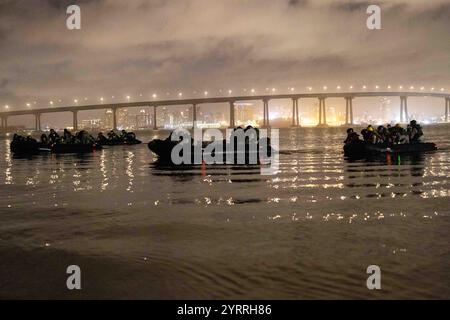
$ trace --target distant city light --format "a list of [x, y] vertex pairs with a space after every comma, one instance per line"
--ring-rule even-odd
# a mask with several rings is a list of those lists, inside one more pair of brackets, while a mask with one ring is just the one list
[[391, 87], [389, 84], [387, 87], [390, 91]]
[[414, 86], [412, 86], [411, 85], [410, 90], [413, 90], [414, 88]]
[[436, 89], [433, 87], [432, 86], [431, 91], [434, 91]]
[[208, 91], [205, 91], [204, 94], [206, 97], [208, 95]]
[[363, 89], [366, 89], [368, 87], [365, 85], [364, 84]]
[[26, 103], [26, 106], [29, 107], [31, 106], [30, 103]]
[[313, 88], [312, 87], [308, 87], [308, 90], [311, 91], [312, 91]]
[[251, 89], [251, 93], [255, 93], [255, 89]]
[[399, 89], [403, 89], [403, 86], [399, 86]]
[[277, 90], [274, 88], [272, 88], [272, 92], [275, 92]]
[[426, 88], [423, 87], [421, 87], [420, 90], [422, 91]]
[[49, 102], [51, 106], [52, 105], [55, 103], [52, 101]]
[[101, 96], [100, 101], [102, 101], [103, 103], [104, 99], [103, 96], [102, 98]]
[[444, 88], [441, 88], [440, 91], [444, 91]]
[[184, 94], [181, 92], [179, 92], [178, 95], [180, 97]]
[[232, 92], [232, 90], [228, 90], [228, 94], [231, 94]]
[[152, 94], [153, 99], [154, 98], [157, 98], [157, 94], [153, 93], [155, 94]]
[[5, 105], [5, 109], [9, 109], [9, 105]]
[[129, 95], [125, 97], [127, 98], [125, 99], [130, 100], [131, 97]]
[[327, 90], [327, 86], [323, 86], [323, 90]]
[[377, 85], [376, 84], [375, 89], [379, 89], [379, 86]]
[[293, 92], [295, 89], [296, 88], [292, 87], [289, 89]]
[[76, 99], [72, 100], [75, 102], [73, 103], [78, 103], [78, 100]]
[[350, 89], [353, 89], [353, 85], [352, 86], [351, 84]]

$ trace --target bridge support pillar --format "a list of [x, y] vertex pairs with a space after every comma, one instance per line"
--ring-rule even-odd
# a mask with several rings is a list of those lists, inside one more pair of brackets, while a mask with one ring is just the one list
[[73, 115], [73, 130], [76, 131], [78, 130], [78, 111], [72, 111]]
[[346, 113], [345, 124], [348, 125], [352, 125], [354, 124], [353, 117], [353, 107], [352, 100], [353, 102], [353, 97], [345, 97], [346, 101]]
[[35, 131], [41, 131], [41, 115], [40, 113], [36, 113], [35, 116]]
[[113, 116], [113, 130], [116, 130], [117, 128], [117, 108], [113, 108], [112, 110]]
[[300, 125], [299, 113], [298, 108], [298, 103], [299, 99], [297, 98], [292, 98], [293, 103], [292, 118], [292, 126], [295, 127], [299, 127]]
[[263, 102], [263, 127], [267, 128], [270, 127], [269, 110], [269, 101], [268, 99], [264, 99]]
[[446, 98], [445, 101], [445, 122], [448, 122], [449, 121], [450, 105], [450, 98]]
[[3, 124], [4, 132], [8, 132], [8, 118], [6, 115], [3, 119]]
[[156, 110], [157, 112], [157, 106], [154, 106], [153, 109], [153, 130], [156, 130], [154, 131], [158, 130], [157, 123]]
[[195, 129], [197, 124], [197, 105], [195, 104], [193, 104], [192, 109], [193, 123], [192, 127], [194, 128], [192, 129]]
[[230, 116], [229, 125], [230, 128], [234, 128], [235, 126], [235, 108], [234, 101], [230, 101], [230, 105], [229, 116]]
[[324, 97], [320, 97], [319, 100], [319, 122], [318, 126], [327, 126], [326, 111], [325, 99]]
[[409, 117], [408, 115], [407, 100], [407, 96], [401, 96], [400, 99], [400, 122], [403, 123], [408, 122]]

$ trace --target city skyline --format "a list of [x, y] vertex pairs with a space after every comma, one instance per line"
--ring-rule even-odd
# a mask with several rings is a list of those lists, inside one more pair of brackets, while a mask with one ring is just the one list
[[[252, 89], [256, 92], [304, 92], [311, 88], [315, 90], [359, 88], [413, 87], [419, 90], [449, 90], [450, 76], [445, 70], [449, 69], [449, 42], [441, 40], [449, 28], [448, 14], [450, 10], [449, 2], [436, 0], [428, 2], [395, 0], [382, 4], [383, 29], [373, 31], [366, 28], [367, 4], [362, 1], [323, 1], [319, 3], [305, 0], [267, 1], [221, 1], [211, 2], [196, 0], [173, 3], [137, 0], [130, 4], [102, 1], [78, 1], [81, 11], [81, 30], [68, 30], [65, 25], [67, 1], [50, 1], [40, 0], [35, 2], [9, 1], [0, 4], [0, 30], [2, 46], [0, 70], [0, 108], [6, 110], [76, 104], [87, 102], [136, 100], [154, 98], [159, 99], [208, 95], [249, 94]], [[206, 13], [199, 18], [199, 9]], [[363, 40], [367, 45], [359, 46]]]

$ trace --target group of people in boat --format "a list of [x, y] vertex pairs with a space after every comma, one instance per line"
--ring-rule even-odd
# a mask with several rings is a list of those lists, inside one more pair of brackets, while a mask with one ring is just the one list
[[[244, 128], [240, 126], [233, 128], [230, 139], [231, 138], [232, 138], [236, 139], [239, 134], [242, 133], [247, 134], [253, 130], [254, 136], [248, 135], [245, 138], [245, 143], [248, 144], [249, 142], [250, 136], [255, 141], [259, 141], [260, 135], [259, 129], [254, 127], [250, 125], [248, 125], [248, 126]], [[164, 141], [168, 143], [173, 141], [172, 139], [173, 133], [176, 131], [172, 131], [169, 135]], [[182, 135], [181, 137], [180, 135], [179, 141], [176, 142], [179, 142], [183, 140], [183, 139]], [[192, 146], [195, 142], [191, 137], [191, 142]], [[267, 139], [270, 141], [269, 137]]]
[[96, 142], [103, 145], [106, 144], [111, 144], [130, 143], [136, 141], [136, 137], [135, 133], [131, 132], [127, 132], [126, 130], [121, 130], [119, 134], [117, 134], [113, 129], [106, 134], [106, 136], [101, 132], [98, 133], [97, 137]]
[[[422, 127], [418, 124], [416, 120], [412, 120], [404, 129], [399, 123], [392, 127], [389, 123], [385, 126], [380, 125], [375, 129], [371, 124], [366, 128], [361, 130], [361, 135], [364, 142], [372, 144], [378, 144], [389, 145], [411, 143], [417, 143], [423, 135]], [[359, 134], [355, 132], [353, 128], [349, 128], [347, 131], [347, 137], [344, 143], [349, 144], [357, 141], [361, 141]]]
[[39, 142], [31, 136], [29, 135], [25, 137], [18, 134], [14, 134], [13, 139], [14, 142], [40, 143], [44, 146], [49, 146], [55, 144], [79, 144], [90, 145], [97, 144], [101, 145], [108, 144], [132, 142], [136, 140], [136, 137], [134, 133], [123, 130], [118, 134], [113, 130], [109, 131], [106, 136], [101, 132], [98, 133], [97, 138], [95, 138], [85, 130], [82, 130], [73, 134], [73, 133], [66, 128], [60, 136], [54, 129], [50, 129], [49, 134], [42, 133]]

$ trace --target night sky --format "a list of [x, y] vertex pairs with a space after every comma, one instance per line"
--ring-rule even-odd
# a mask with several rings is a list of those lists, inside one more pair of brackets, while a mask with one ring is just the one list
[[[36, 101], [36, 106], [45, 107], [49, 101], [62, 99], [64, 104], [72, 104], [74, 98], [83, 99], [87, 97], [91, 103], [97, 103], [99, 98], [115, 96], [116, 100], [125, 101], [125, 96], [130, 94], [134, 98], [141, 94], [148, 100], [156, 92], [162, 99], [168, 91], [174, 96], [180, 91], [187, 97], [206, 90], [216, 96], [221, 95], [218, 90], [241, 92], [245, 88], [254, 88], [262, 93], [267, 86], [283, 93], [292, 85], [299, 92], [306, 91], [307, 85], [316, 88], [356, 85], [379, 86], [393, 85], [437, 87], [450, 88], [450, 2], [446, 0], [404, 0], [376, 1], [382, 7], [382, 30], [368, 30], [366, 26], [367, 8], [372, 2], [361, 1], [263, 0], [248, 0], [110, 1], [0, 0], [0, 106], [9, 105], [11, 110], [26, 108], [24, 104]], [[82, 29], [70, 31], [66, 27], [66, 6], [76, 3], [81, 7]]]

